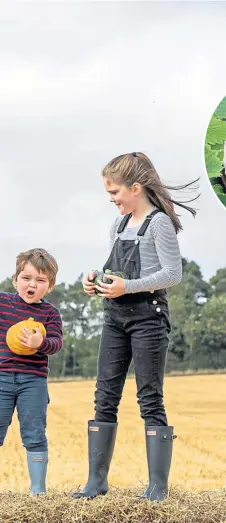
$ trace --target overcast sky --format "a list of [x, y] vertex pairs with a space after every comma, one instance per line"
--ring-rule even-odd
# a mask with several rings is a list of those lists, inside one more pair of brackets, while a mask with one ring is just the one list
[[163, 181], [169, 183], [185, 183], [201, 176], [201, 198], [194, 206], [199, 209], [195, 220], [189, 213], [182, 213], [183, 232], [178, 235], [182, 255], [200, 264], [205, 279], [209, 279], [219, 268], [226, 266], [226, 210], [213, 192], [206, 174], [204, 159], [204, 143], [206, 130], [213, 112], [226, 93], [226, 40], [225, 36], [226, 2], [90, 2], [1, 2], [0, 11], [0, 172], [1, 203], [0, 208], [1, 234], [0, 281], [13, 274], [17, 252], [37, 246], [47, 248], [58, 260], [60, 269], [57, 282], [74, 282], [80, 273], [94, 267], [101, 268], [107, 258], [109, 249], [109, 228], [118, 212], [109, 201], [102, 184], [101, 169], [112, 157], [127, 152], [139, 150], [149, 155]]

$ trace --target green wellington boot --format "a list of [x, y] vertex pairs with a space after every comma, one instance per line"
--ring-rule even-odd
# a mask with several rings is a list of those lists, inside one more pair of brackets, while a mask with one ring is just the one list
[[88, 442], [89, 464], [89, 474], [88, 481], [84, 489], [79, 492], [75, 492], [71, 495], [74, 499], [84, 497], [89, 498], [93, 498], [97, 496], [106, 494], [108, 490], [108, 486], [107, 477], [114, 448], [117, 429], [117, 423], [108, 423], [92, 421], [88, 421]]
[[152, 501], [162, 501], [168, 494], [168, 478], [170, 469], [172, 454], [173, 441], [177, 436], [173, 435], [173, 426], [146, 426], [145, 428], [147, 457], [149, 474], [149, 485], [147, 489], [141, 497], [141, 499], [148, 499]]

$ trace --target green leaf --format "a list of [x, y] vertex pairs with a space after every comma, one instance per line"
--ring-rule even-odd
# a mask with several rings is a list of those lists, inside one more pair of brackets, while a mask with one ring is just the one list
[[226, 98], [225, 96], [218, 106], [214, 113], [215, 116], [221, 119], [223, 118], [226, 118]]
[[226, 206], [226, 193], [225, 193], [223, 188], [220, 184], [218, 185], [214, 185], [213, 189], [214, 189], [215, 194], [216, 194], [223, 205]]
[[[220, 175], [220, 172], [222, 164], [217, 152], [208, 144], [206, 144], [205, 147], [205, 162], [208, 175], [210, 177], [214, 176], [215, 177]], [[223, 151], [223, 146], [222, 149]]]
[[219, 195], [224, 194], [224, 192], [223, 188], [220, 184], [214, 187], [216, 188], [214, 189], [216, 194]]
[[223, 147], [223, 142], [226, 141], [226, 121], [223, 121], [213, 116], [209, 124], [206, 135], [206, 140], [205, 140], [207, 144], [213, 145], [217, 143], [222, 143], [222, 149]]
[[221, 143], [217, 143], [213, 145], [211, 145], [211, 149], [215, 151], [216, 151], [217, 154], [221, 162], [222, 163], [223, 163], [224, 157], [224, 145], [222, 145], [222, 141]]
[[219, 182], [219, 176], [217, 177], [212, 176], [209, 178], [212, 186], [216, 186], [216, 185], [220, 187], [221, 185]]
[[226, 194], [224, 193], [222, 193], [218, 195], [218, 197], [224, 206], [226, 206]]

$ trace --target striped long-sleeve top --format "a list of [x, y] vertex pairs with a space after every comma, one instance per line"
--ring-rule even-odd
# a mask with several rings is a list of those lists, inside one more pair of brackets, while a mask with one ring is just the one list
[[[62, 321], [59, 311], [51, 304], [42, 299], [40, 303], [28, 304], [16, 293], [0, 292], [0, 371], [19, 372], [30, 373], [42, 376], [48, 376], [48, 356], [58, 353], [62, 347]], [[20, 355], [16, 354], [9, 349], [6, 343], [6, 335], [9, 328], [13, 325], [21, 321], [28, 319], [30, 317], [43, 324], [46, 330], [46, 335], [43, 340], [42, 344], [34, 355]]]
[[[125, 287], [126, 293], [147, 292], [152, 292], [161, 289], [166, 289], [171, 286], [178, 284], [181, 280], [182, 276], [182, 261], [176, 233], [170, 217], [162, 212], [158, 212], [152, 219], [144, 235], [139, 237], [140, 243], [139, 243], [141, 267], [140, 278], [137, 279], [125, 280]], [[123, 232], [118, 235], [123, 240], [136, 240], [141, 224], [133, 227], [126, 226]], [[110, 236], [111, 240], [111, 248], [117, 238], [117, 230], [122, 219], [121, 216], [116, 219], [111, 228]]]

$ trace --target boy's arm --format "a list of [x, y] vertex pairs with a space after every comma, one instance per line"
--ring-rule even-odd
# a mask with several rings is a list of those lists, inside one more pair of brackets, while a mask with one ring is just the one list
[[46, 337], [44, 337], [43, 341], [39, 348], [38, 347], [38, 352], [48, 355], [52, 355], [57, 353], [61, 350], [63, 341], [62, 336], [62, 322], [61, 317], [58, 310], [54, 309], [52, 313], [46, 326]]

